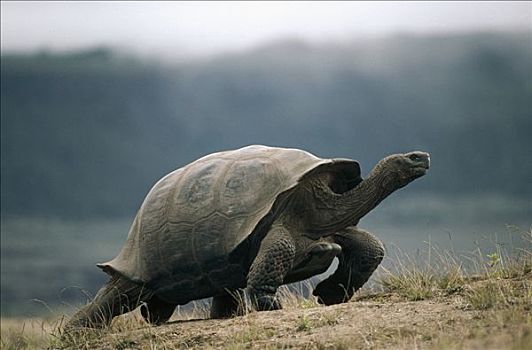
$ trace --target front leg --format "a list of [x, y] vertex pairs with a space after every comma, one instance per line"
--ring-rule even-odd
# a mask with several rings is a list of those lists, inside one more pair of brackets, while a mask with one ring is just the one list
[[285, 277], [288, 272], [292, 267], [296, 251], [296, 247], [290, 234], [282, 225], [277, 225], [272, 227], [262, 242], [258, 253], [251, 266], [247, 279], [247, 285], [253, 305], [258, 311], [282, 309], [282, 307], [276, 295], [278, 287], [282, 284]]
[[342, 253], [338, 256], [339, 260], [339, 266], [333, 275], [318, 284], [314, 290], [313, 295], [318, 296], [319, 303], [329, 305], [347, 302], [362, 285], [367, 281], [383, 259], [384, 255], [384, 247], [380, 241], [370, 233], [354, 226], [345, 229], [339, 232], [334, 235], [334, 241], [342, 247]]

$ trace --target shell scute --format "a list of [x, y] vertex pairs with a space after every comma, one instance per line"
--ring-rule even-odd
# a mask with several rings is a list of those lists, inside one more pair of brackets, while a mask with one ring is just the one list
[[252, 214], [255, 208], [260, 208], [268, 203], [269, 194], [278, 190], [281, 185], [281, 180], [277, 174], [276, 166], [269, 159], [263, 158], [236, 161], [227, 173], [223, 186], [221, 186], [219, 207], [222, 213], [230, 217], [246, 214]]
[[216, 187], [220, 177], [223, 173], [228, 165], [228, 161], [221, 159], [214, 159], [208, 162], [202, 162], [192, 167], [190, 167], [181, 179], [180, 183], [177, 187], [175, 195], [169, 208], [168, 216], [174, 218], [174, 221], [184, 220], [188, 222], [195, 222], [203, 217], [211, 214], [216, 208]]

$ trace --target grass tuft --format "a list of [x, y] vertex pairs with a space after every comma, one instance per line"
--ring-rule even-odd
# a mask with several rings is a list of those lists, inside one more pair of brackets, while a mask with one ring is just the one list
[[[525, 246], [517, 249], [512, 254], [497, 245], [495, 251], [484, 253], [479, 248], [470, 256], [466, 256], [460, 259], [453, 253], [443, 251], [437, 247], [429, 245], [426, 260], [422, 261], [416, 260], [406, 254], [398, 252], [394, 260], [396, 263], [393, 269], [381, 268], [381, 272], [378, 282], [385, 292], [391, 292], [396, 293], [408, 300], [415, 301], [456, 294], [463, 295], [469, 305], [477, 309], [486, 309], [502, 303], [508, 303], [513, 297], [514, 291], [508, 284], [494, 283], [494, 281], [504, 279], [526, 279], [530, 276], [532, 269], [532, 231], [522, 232], [523, 241]], [[462, 259], [466, 261], [470, 267], [467, 272], [463, 265]], [[487, 283], [474, 283], [483, 280]]]
[[466, 274], [463, 269], [461, 264], [453, 257], [449, 254], [441, 254], [440, 251], [433, 247], [428, 248], [434, 250], [430, 256], [436, 256], [436, 261], [433, 263], [416, 261], [409, 256], [405, 254], [396, 258], [398, 263], [395, 266], [394, 270], [387, 269], [383, 267], [378, 283], [382, 286], [385, 292], [394, 292], [411, 301], [423, 300], [442, 295], [450, 295], [461, 291], [464, 285], [466, 278]]
[[312, 327], [311, 322], [308, 316], [304, 314], [298, 318], [297, 331], [309, 331]]

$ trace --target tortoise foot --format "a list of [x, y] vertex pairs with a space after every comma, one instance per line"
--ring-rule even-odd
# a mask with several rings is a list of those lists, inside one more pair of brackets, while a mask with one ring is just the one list
[[254, 306], [257, 311], [269, 311], [282, 309], [282, 306], [275, 294], [266, 293], [262, 293], [258, 292], [253, 294], [252, 298]]
[[318, 284], [313, 291], [313, 295], [318, 297], [318, 303], [326, 305], [332, 305], [346, 302], [350, 299], [352, 295], [342, 284], [326, 279]]
[[328, 256], [332, 255], [333, 257], [336, 256], [341, 253], [342, 249], [341, 246], [335, 243], [324, 242], [320, 242], [313, 245], [310, 251], [311, 255], [315, 255], [320, 257], [324, 256]]

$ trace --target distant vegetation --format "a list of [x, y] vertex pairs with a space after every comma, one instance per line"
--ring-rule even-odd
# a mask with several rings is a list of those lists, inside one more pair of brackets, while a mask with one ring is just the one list
[[359, 159], [366, 173], [379, 158], [390, 153], [418, 149], [428, 150], [433, 156], [433, 172], [411, 190], [441, 193], [497, 193], [527, 197], [532, 196], [532, 164], [530, 160], [532, 121], [532, 52], [529, 34], [485, 34], [421, 37], [399, 36], [387, 39], [315, 46], [295, 41], [278, 42], [252, 50], [189, 63], [161, 64], [146, 62], [103, 48], [67, 54], [41, 52], [33, 55], [3, 55], [1, 65], [1, 183], [2, 215], [77, 218], [132, 216], [151, 185], [164, 174], [206, 153], [256, 143], [304, 148], [324, 157], [347, 157]]

